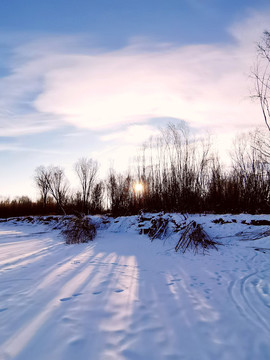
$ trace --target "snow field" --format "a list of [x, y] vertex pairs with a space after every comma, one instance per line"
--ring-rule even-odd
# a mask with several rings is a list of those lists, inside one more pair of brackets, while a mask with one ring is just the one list
[[[0, 224], [0, 360], [14, 360], [63, 360], [85, 359], [96, 360], [175, 360], [182, 359], [261, 360], [270, 358], [270, 239], [267, 226], [252, 226], [241, 224], [241, 219], [269, 219], [269, 216], [227, 215], [221, 216], [225, 220], [237, 219], [237, 223], [214, 224], [210, 221], [219, 217], [215, 215], [200, 216], [195, 214], [189, 218], [202, 224], [209, 235], [221, 244], [218, 251], [212, 250], [207, 254], [175, 253], [174, 248], [179, 237], [178, 233], [169, 233], [167, 239], [150, 241], [147, 235], [138, 235], [137, 217], [122, 217], [114, 220], [106, 227], [99, 229], [96, 239], [88, 244], [66, 245], [59, 235], [59, 230], [52, 230], [47, 226], [39, 224], [25, 224], [9, 222]], [[173, 214], [175, 220], [180, 221], [181, 215]]]

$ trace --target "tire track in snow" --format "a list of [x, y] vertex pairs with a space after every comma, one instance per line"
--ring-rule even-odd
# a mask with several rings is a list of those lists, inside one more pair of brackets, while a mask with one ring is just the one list
[[[258, 311], [255, 303], [254, 296], [258, 295], [256, 287], [256, 279], [260, 278], [261, 274], [270, 270], [270, 268], [259, 270], [257, 269], [242, 278], [235, 280], [231, 281], [228, 290], [230, 296], [240, 314], [245, 318], [253, 322], [257, 326], [264, 329], [266, 332], [270, 333], [270, 327], [269, 323], [270, 317], [268, 320]], [[258, 252], [250, 259], [250, 263], [254, 263], [254, 262], [258, 255]], [[255, 290], [255, 295], [253, 292], [253, 296], [249, 296], [250, 291], [248, 289]], [[248, 261], [247, 264], [248, 270], [252, 270], [252, 269]], [[266, 307], [267, 305], [264, 303]]]

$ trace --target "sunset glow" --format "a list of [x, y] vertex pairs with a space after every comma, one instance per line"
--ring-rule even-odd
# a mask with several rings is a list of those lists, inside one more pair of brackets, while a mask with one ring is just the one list
[[143, 193], [144, 187], [142, 183], [135, 183], [134, 188], [135, 193], [136, 193], [138, 194]]

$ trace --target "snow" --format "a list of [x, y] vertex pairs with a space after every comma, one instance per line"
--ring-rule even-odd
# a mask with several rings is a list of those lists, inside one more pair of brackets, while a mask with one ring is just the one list
[[[7, 360], [61, 360], [87, 359], [94, 360], [169, 360], [178, 359], [261, 360], [270, 358], [270, 239], [269, 226], [254, 226], [242, 224], [241, 220], [264, 219], [270, 220], [269, 215], [255, 216], [243, 214], [239, 215], [190, 215], [188, 221], [194, 220], [202, 225], [207, 233], [221, 245], [205, 254], [189, 252], [175, 252], [174, 248], [180, 235], [170, 230], [164, 239], [151, 242], [147, 235], [139, 235], [138, 218], [134, 216], [117, 218], [102, 226], [101, 217], [92, 218], [99, 226], [97, 238], [88, 244], [66, 245], [58, 230], [53, 230], [47, 225], [36, 222], [32, 224], [10, 221], [0, 224], [0, 360]], [[211, 221], [221, 217], [226, 221], [237, 220], [226, 224], [215, 224]], [[171, 218], [178, 222], [183, 221], [183, 215], [171, 214]]]

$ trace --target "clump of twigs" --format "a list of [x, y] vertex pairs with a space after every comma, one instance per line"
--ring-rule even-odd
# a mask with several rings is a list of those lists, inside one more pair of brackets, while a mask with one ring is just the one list
[[182, 250], [184, 254], [187, 249], [193, 250], [196, 254], [198, 251], [200, 247], [204, 253], [207, 250], [211, 248], [218, 250], [216, 245], [218, 245], [218, 243], [212, 240], [209, 236], [203, 229], [201, 225], [196, 223], [195, 221], [191, 221], [185, 228], [185, 229], [180, 238], [175, 248], [175, 252], [182, 248]]
[[151, 222], [151, 227], [149, 228], [148, 235], [151, 239], [151, 241], [152, 241], [157, 238], [163, 238], [165, 235], [167, 230], [169, 219], [160, 216], [157, 217], [152, 219]]
[[61, 233], [64, 237], [66, 240], [66, 244], [71, 244], [86, 243], [94, 239], [96, 235], [96, 227], [91, 221], [89, 218], [83, 215], [75, 215], [77, 216], [70, 217], [67, 222], [65, 227], [61, 232]]

